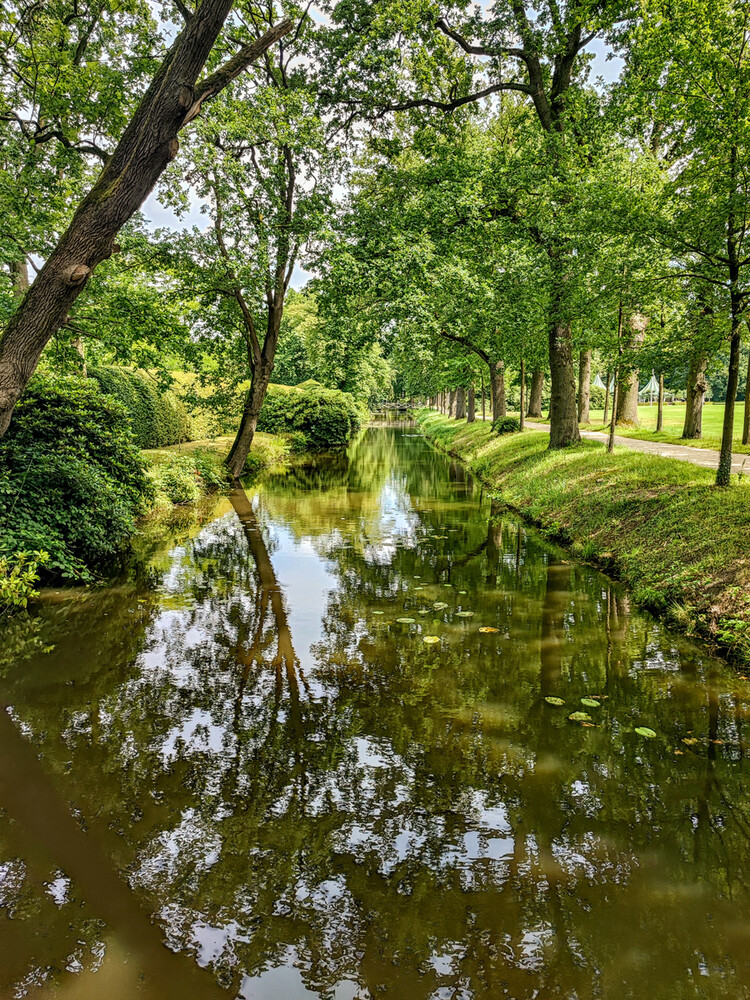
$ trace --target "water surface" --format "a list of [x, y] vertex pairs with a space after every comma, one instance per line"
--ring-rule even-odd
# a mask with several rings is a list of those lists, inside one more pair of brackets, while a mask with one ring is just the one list
[[[48, 595], [33, 637], [6, 631], [0, 670], [0, 958], [1, 997], [292, 1000], [456, 1000], [508, 998], [750, 998], [750, 802], [744, 788], [749, 681], [631, 606], [626, 594], [603, 576], [572, 561], [490, 503], [466, 472], [408, 429], [369, 429], [347, 454], [267, 475], [259, 485], [221, 501], [208, 524], [185, 528], [162, 544], [146, 543], [128, 578], [94, 593]], [[568, 721], [576, 710], [590, 714], [590, 725]]]

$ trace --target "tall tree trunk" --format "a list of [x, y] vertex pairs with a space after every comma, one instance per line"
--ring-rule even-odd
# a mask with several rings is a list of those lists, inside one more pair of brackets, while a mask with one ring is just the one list
[[492, 412], [493, 421], [505, 416], [507, 413], [506, 403], [505, 380], [505, 363], [501, 360], [496, 360], [489, 363]]
[[549, 350], [551, 381], [551, 391], [549, 417], [550, 423], [550, 434], [549, 449], [554, 450], [580, 443], [580, 436], [577, 418], [576, 385], [572, 347], [572, 332], [570, 322], [554, 319], [550, 322], [549, 333]]
[[[750, 443], [750, 353], [748, 356], [748, 363], [746, 376], [744, 400], [744, 414], [742, 444], [746, 444]], [[746, 318], [746, 325], [749, 333], [750, 331], [750, 318]]]
[[606, 373], [605, 400], [603, 419], [603, 425], [607, 425], [608, 414], [610, 399], [610, 390], [611, 376], [609, 372]]
[[639, 426], [638, 405], [638, 371], [629, 373], [622, 373], [618, 379], [617, 392], [616, 425]]
[[531, 418], [542, 418], [542, 413], [543, 395], [545, 375], [541, 369], [533, 369], [532, 374], [528, 409], [526, 415]]
[[457, 393], [455, 389], [451, 389], [449, 392], [449, 407], [448, 414], [450, 418], [455, 418], [456, 412], [456, 401]]
[[466, 415], [466, 392], [464, 386], [459, 386], [456, 391], [455, 415], [456, 419], [465, 419]]
[[702, 435], [702, 419], [704, 394], [707, 387], [705, 375], [708, 359], [703, 353], [699, 352], [691, 356], [686, 388], [686, 409], [682, 435], [682, 439], [700, 439]]
[[526, 372], [524, 359], [522, 357], [520, 364], [520, 385], [519, 416], [519, 425], [521, 430], [524, 430], [525, 392], [525, 386]]
[[590, 387], [591, 363], [592, 353], [590, 349], [586, 351], [581, 351], [579, 357], [579, 379], [578, 402], [578, 419], [579, 423], [589, 424], [590, 420]]
[[660, 372], [659, 379], [658, 404], [657, 417], [656, 432], [658, 433], [663, 430], [663, 419], [664, 397], [664, 377], [663, 372]]
[[294, 27], [290, 20], [280, 23], [251, 45], [246, 46], [200, 84], [196, 84], [232, 6], [233, 0], [203, 0], [167, 54], [116, 148], [87, 197], [81, 202], [68, 228], [50, 254], [0, 339], [0, 437], [6, 432], [15, 405], [37, 365], [43, 348], [62, 324], [95, 268], [119, 249], [114, 238], [148, 196], [165, 169], [178, 153], [178, 131], [198, 114], [202, 103], [220, 92], [252, 62]]
[[476, 412], [475, 389], [473, 380], [469, 383], [468, 394], [467, 417], [467, 423], [473, 423], [476, 419]]
[[612, 398], [612, 413], [609, 430], [607, 451], [612, 454], [614, 450], [615, 429], [616, 423], [616, 413], [618, 406], [619, 384], [617, 373], [615, 373], [615, 377]]
[[739, 266], [736, 262], [736, 252], [732, 252], [734, 248], [730, 246], [730, 271], [731, 335], [727, 390], [724, 414], [720, 455], [716, 479], [716, 486], [730, 486], [733, 443], [734, 413], [739, 381], [739, 370], [740, 364], [742, 303], [739, 288]]
[[485, 388], [484, 377], [482, 374], [481, 379], [481, 394], [482, 416], [483, 423], [486, 419], [486, 403]]

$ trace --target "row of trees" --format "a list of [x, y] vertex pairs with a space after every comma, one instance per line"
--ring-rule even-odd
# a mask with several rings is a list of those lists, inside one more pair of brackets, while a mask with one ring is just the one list
[[[503, 412], [507, 368], [529, 373], [534, 401], [549, 373], [551, 448], [576, 444], [592, 351], [616, 386], [613, 406], [620, 420], [633, 416], [639, 369], [686, 377], [696, 400], [711, 356], [726, 347], [729, 353], [720, 484], [728, 484], [747, 292], [748, 10], [737, 0], [571, 0], [566, 4], [501, 2], [482, 12], [420, 0], [404, 3], [259, 6], [246, 0], [170, 0], [158, 22], [150, 5], [132, 0], [59, 0], [43, 8], [25, 0], [1, 15], [4, 66], [0, 125], [4, 133], [3, 196], [8, 230], [1, 243], [8, 276], [5, 331], [0, 340], [0, 433], [7, 427], [20, 394], [50, 340], [98, 343], [116, 358], [193, 367], [213, 394], [225, 396], [249, 380], [241, 421], [228, 463], [232, 476], [241, 473], [276, 360], [292, 276], [300, 261], [317, 272], [313, 319], [303, 362], [334, 370], [337, 384], [374, 393], [393, 370], [402, 388], [426, 395], [485, 376], [497, 415]], [[155, 185], [178, 213], [198, 201], [209, 224], [188, 234], [145, 235], [136, 212]], [[592, 85], [590, 45], [600, 38], [624, 61], [620, 81], [609, 89]], [[40, 268], [29, 289], [27, 267]]]

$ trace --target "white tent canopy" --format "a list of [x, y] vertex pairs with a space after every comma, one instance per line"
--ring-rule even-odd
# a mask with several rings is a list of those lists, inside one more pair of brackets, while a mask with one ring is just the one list
[[659, 393], [659, 383], [652, 374], [651, 378], [647, 384], [639, 390], [639, 396], [654, 395]]
[[605, 385], [601, 378], [599, 374], [597, 373], [592, 383], [592, 386], [598, 388], [605, 389]]

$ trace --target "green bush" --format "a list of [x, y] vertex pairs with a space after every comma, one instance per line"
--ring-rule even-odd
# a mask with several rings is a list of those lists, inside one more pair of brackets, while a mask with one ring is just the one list
[[32, 552], [19, 551], [10, 556], [0, 556], [0, 615], [6, 615], [11, 612], [26, 609], [29, 600], [39, 595], [34, 585], [39, 581], [38, 569], [49, 561], [49, 554], [44, 550]]
[[520, 423], [518, 419], [513, 417], [505, 416], [497, 418], [492, 424], [492, 430], [499, 435], [514, 433], [520, 430]]
[[258, 430], [276, 434], [294, 434], [294, 448], [300, 445], [299, 433], [304, 434], [308, 450], [328, 450], [346, 446], [368, 418], [368, 412], [351, 394], [327, 388], [314, 381], [309, 381], [294, 387], [270, 385], [259, 419]]
[[605, 402], [606, 390], [592, 385], [590, 388], [590, 410], [603, 410]]
[[171, 453], [150, 469], [148, 474], [156, 493], [156, 504], [185, 504], [196, 503], [205, 493], [215, 491], [225, 484], [225, 476], [220, 469], [216, 455], [200, 448], [189, 454]]
[[104, 366], [91, 369], [89, 374], [101, 387], [103, 391], [115, 397], [126, 408], [136, 442], [142, 449], [158, 448], [189, 439], [189, 419], [183, 403], [170, 391], [161, 391], [151, 378], [145, 373], [120, 367]]
[[19, 551], [44, 550], [50, 554], [45, 573], [71, 580], [90, 580], [122, 554], [135, 529], [135, 520], [153, 493], [123, 407], [109, 396], [103, 395], [94, 381], [72, 376], [62, 377], [36, 375], [18, 403], [9, 430], [0, 442], [0, 555], [10, 556]]

